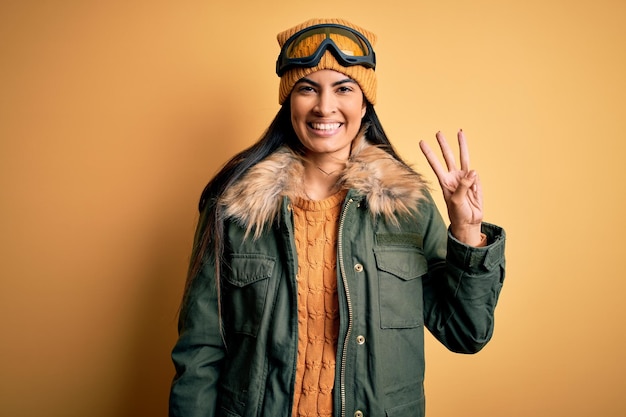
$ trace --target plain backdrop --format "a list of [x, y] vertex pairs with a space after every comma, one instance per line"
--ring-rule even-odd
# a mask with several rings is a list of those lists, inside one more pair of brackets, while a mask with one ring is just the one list
[[445, 213], [437, 183], [417, 145], [421, 138], [435, 146], [434, 134], [440, 129], [451, 141], [462, 128], [469, 141], [473, 167], [480, 172], [485, 193], [486, 220], [504, 226], [508, 234], [506, 281], [497, 310], [495, 335], [486, 349], [472, 356], [449, 353], [430, 336], [427, 340], [427, 409], [429, 417], [624, 416], [626, 287], [624, 270], [625, 246], [624, 125], [626, 121], [626, 3], [622, 0], [539, 0], [277, 1], [4, 1], [0, 3], [0, 415], [15, 417], [111, 417], [166, 416], [168, 391], [173, 372], [169, 355], [176, 338], [176, 320], [197, 214], [197, 200], [204, 185], [230, 156], [257, 140], [277, 111], [278, 79], [274, 73], [278, 32], [312, 17], [344, 17], [378, 34], [378, 113], [386, 130], [403, 157], [431, 180], [440, 209]]

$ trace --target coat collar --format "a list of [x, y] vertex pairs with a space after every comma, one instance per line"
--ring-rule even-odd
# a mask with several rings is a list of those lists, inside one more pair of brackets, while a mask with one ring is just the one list
[[[286, 197], [292, 200], [301, 195], [304, 168], [301, 157], [286, 147], [282, 147], [254, 166], [239, 180], [228, 189], [220, 199], [220, 210], [225, 218], [232, 219], [246, 229], [246, 235], [252, 232], [257, 238], [266, 226], [275, 220], [279, 214], [283, 198]], [[396, 223], [398, 215], [407, 214], [424, 198], [425, 183], [421, 176], [378, 147], [371, 145], [362, 134], [354, 143], [351, 155], [339, 181], [343, 189], [352, 189], [365, 198], [368, 209], [373, 216], [384, 216]]]

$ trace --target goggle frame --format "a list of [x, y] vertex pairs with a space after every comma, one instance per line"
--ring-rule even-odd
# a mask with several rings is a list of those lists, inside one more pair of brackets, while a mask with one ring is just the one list
[[[375, 70], [376, 64], [376, 59], [374, 50], [371, 44], [366, 37], [355, 29], [340, 24], [326, 23], [311, 26], [299, 31], [287, 39], [280, 51], [276, 64], [276, 72], [278, 76], [281, 76], [287, 71], [295, 67], [302, 67], [309, 68], [317, 65], [327, 50], [331, 52], [333, 55], [342, 66], [351, 66], [360, 65]], [[287, 52], [294, 42], [299, 39], [308, 32], [312, 32], [310, 36], [322, 34], [318, 30], [324, 28], [340, 29], [340, 31], [329, 31], [325, 33], [326, 37], [318, 46], [314, 54], [305, 57], [289, 58]], [[342, 34], [341, 31], [347, 31], [352, 35], [356, 36], [361, 43], [367, 47], [367, 53], [362, 56], [347, 55], [340, 49], [330, 37], [330, 34], [336, 34], [340, 36], [347, 36], [347, 34]]]

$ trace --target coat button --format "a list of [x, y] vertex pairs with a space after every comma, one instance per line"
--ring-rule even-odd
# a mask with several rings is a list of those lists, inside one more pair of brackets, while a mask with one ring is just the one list
[[365, 343], [365, 337], [362, 335], [358, 335], [356, 339], [357, 344], [362, 345]]
[[358, 263], [354, 265], [354, 270], [357, 272], [362, 272], [363, 270], [363, 265], [359, 263]]
[[363, 417], [364, 415], [362, 411], [358, 410], [356, 412], [355, 410], [354, 417]]

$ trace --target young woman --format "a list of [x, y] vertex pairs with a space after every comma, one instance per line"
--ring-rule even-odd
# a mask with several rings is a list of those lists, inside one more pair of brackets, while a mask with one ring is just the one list
[[179, 323], [179, 339], [172, 354], [176, 370], [170, 397], [170, 417], [221, 416], [424, 416], [424, 327], [453, 352], [475, 353], [492, 338], [495, 305], [504, 279], [504, 230], [483, 222], [482, 192], [477, 174], [470, 169], [469, 154], [463, 133], [459, 131], [460, 168], [442, 135], [436, 134], [448, 169], [442, 166], [426, 143], [420, 144], [443, 189], [451, 225], [447, 229], [423, 181], [395, 152], [375, 113], [376, 92], [374, 34], [342, 19], [313, 19], [277, 35], [281, 49], [277, 63], [281, 109], [261, 140], [231, 159], [207, 185], [200, 202], [200, 216]]

